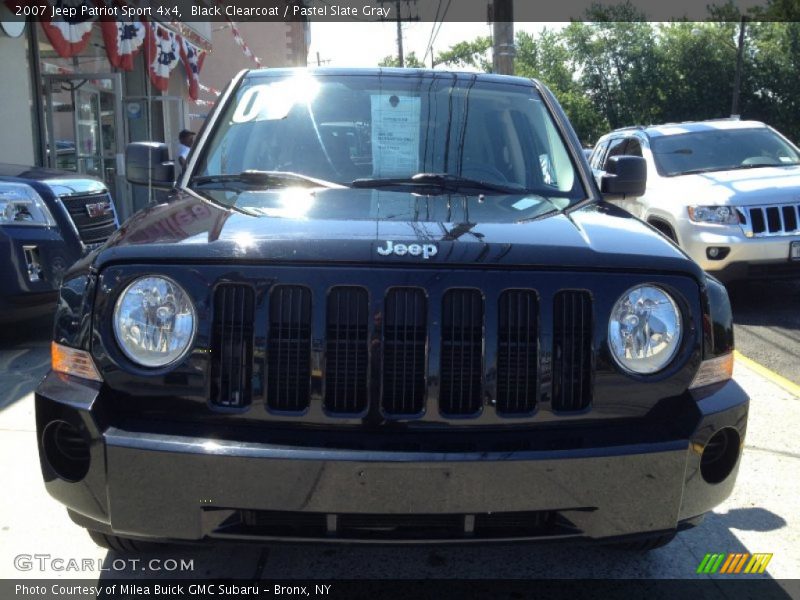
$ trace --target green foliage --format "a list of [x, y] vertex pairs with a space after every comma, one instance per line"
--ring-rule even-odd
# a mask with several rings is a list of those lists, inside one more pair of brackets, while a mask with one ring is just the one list
[[[515, 62], [516, 75], [539, 79], [552, 90], [563, 106], [581, 140], [588, 145], [613, 128], [639, 124], [652, 124], [725, 117], [730, 116], [735, 75], [740, 13], [731, 2], [709, 8], [710, 20], [705, 22], [649, 23], [628, 4], [590, 9], [592, 22], [573, 22], [560, 31], [545, 29], [536, 35], [519, 30], [516, 35], [517, 54]], [[798, 0], [770, 0], [758, 16], [791, 22], [747, 20], [739, 108], [742, 118], [765, 121], [793, 140], [800, 139], [800, 19]], [[480, 37], [472, 41], [460, 42], [437, 56], [437, 62], [451, 67], [491, 71], [491, 38]]]
[[438, 65], [445, 65], [462, 69], [467, 68], [478, 69], [485, 72], [492, 72], [492, 63], [490, 51], [492, 44], [491, 38], [487, 36], [481, 36], [472, 41], [465, 41], [457, 43], [448, 50], [437, 55], [435, 62]]
[[[404, 56], [404, 66], [407, 68], [424, 68], [424, 64], [416, 55], [413, 51]], [[400, 67], [399, 56], [393, 55], [395, 56], [385, 56], [378, 64], [379, 67]]]

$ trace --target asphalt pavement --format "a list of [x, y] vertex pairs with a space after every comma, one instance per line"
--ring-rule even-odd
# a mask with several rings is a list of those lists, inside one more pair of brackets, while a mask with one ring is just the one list
[[738, 352], [800, 386], [800, 281], [794, 281], [764, 281], [743, 283], [729, 286], [735, 325], [735, 342]]
[[[49, 322], [4, 329], [0, 343], [0, 448], [4, 494], [0, 494], [0, 578], [44, 578], [62, 577], [101, 580], [118, 578], [199, 577], [220, 579], [459, 578], [695, 578], [695, 570], [706, 553], [761, 552], [774, 554], [766, 573], [755, 577], [775, 580], [776, 587], [790, 585], [784, 580], [800, 576], [800, 436], [800, 397], [739, 361], [733, 376], [751, 396], [751, 410], [745, 449], [736, 487], [731, 497], [714, 511], [701, 526], [681, 534], [670, 545], [641, 556], [596, 545], [556, 544], [473, 546], [368, 547], [311, 545], [241, 545], [166, 547], [160, 553], [143, 556], [140, 563], [124, 562], [124, 557], [97, 547], [83, 531], [69, 520], [63, 507], [46, 494], [41, 478], [36, 447], [32, 390], [49, 365]], [[782, 367], [797, 353], [798, 317], [787, 309], [788, 321], [779, 323], [782, 303], [798, 305], [797, 287], [736, 299], [739, 350], [756, 358], [759, 351], [770, 352], [769, 366], [791, 376], [793, 370]], [[192, 569], [184, 571], [165, 570], [168, 559], [191, 561]], [[79, 570], [66, 570], [57, 559], [81, 561]], [[763, 303], [765, 315], [758, 324], [752, 313]], [[786, 333], [784, 338], [772, 333], [777, 326]], [[762, 342], [748, 345], [748, 334]], [[24, 560], [37, 554], [50, 559]]]

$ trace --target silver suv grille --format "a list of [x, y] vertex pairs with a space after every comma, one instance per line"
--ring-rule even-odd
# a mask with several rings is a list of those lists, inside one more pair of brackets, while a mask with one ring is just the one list
[[800, 204], [784, 204], [767, 206], [744, 207], [737, 209], [741, 227], [746, 237], [760, 237], [794, 235], [800, 235]]

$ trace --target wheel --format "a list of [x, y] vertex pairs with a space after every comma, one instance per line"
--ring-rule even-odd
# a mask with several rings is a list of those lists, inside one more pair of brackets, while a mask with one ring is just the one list
[[627, 542], [616, 542], [609, 545], [616, 549], [629, 552], [639, 552], [644, 553], [667, 545], [676, 537], [677, 532], [669, 533]]
[[87, 529], [86, 531], [92, 540], [100, 547], [122, 554], [137, 554], [155, 552], [163, 549], [165, 545], [156, 542], [142, 541], [103, 533], [95, 530]]

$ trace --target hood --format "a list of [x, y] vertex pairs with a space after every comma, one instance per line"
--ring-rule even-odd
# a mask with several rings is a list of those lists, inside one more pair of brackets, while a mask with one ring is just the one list
[[29, 183], [33, 181], [48, 186], [58, 196], [96, 193], [106, 191], [105, 185], [99, 180], [93, 177], [60, 170], [41, 167], [0, 163], [0, 179], [14, 180]]
[[748, 206], [792, 203], [796, 204], [800, 203], [800, 165], [789, 167], [764, 167], [694, 174], [665, 178], [661, 193], [675, 195], [690, 204]]
[[[173, 201], [138, 213], [123, 224], [97, 256], [98, 267], [114, 262], [230, 261], [328, 263], [422, 266], [469, 266], [655, 270], [692, 273], [699, 278], [703, 273], [677, 247], [648, 226], [612, 205], [601, 203], [521, 221], [512, 206], [531, 202], [523, 196], [481, 199], [475, 196], [420, 196], [403, 192], [380, 192], [381, 207], [374, 205], [376, 194], [371, 190], [324, 190], [314, 194], [314, 206], [302, 216], [295, 209], [282, 216], [254, 216], [226, 208], [185, 193]], [[260, 193], [274, 205], [296, 202], [297, 191]], [[489, 210], [488, 202], [501, 202], [505, 208]], [[399, 244], [407, 251], [390, 251]], [[423, 245], [436, 250], [422, 252]]]

